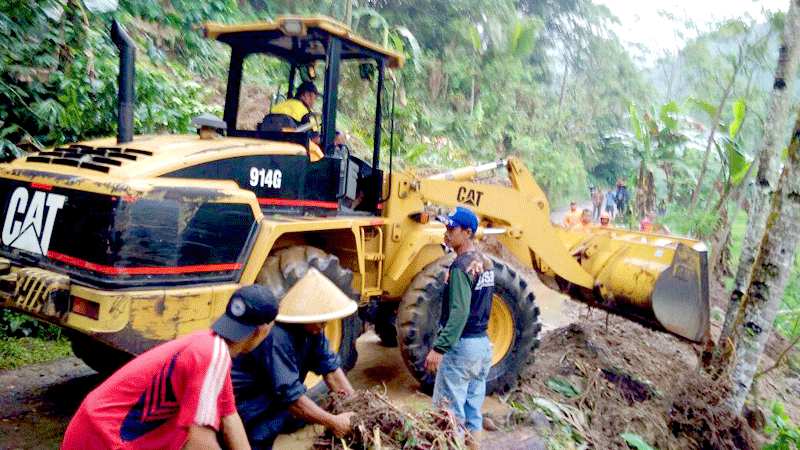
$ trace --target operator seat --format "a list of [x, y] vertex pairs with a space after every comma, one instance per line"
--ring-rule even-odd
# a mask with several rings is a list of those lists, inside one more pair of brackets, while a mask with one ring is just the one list
[[268, 113], [257, 126], [257, 131], [274, 132], [280, 132], [286, 129], [293, 129], [297, 128], [299, 124], [291, 117], [285, 114]]

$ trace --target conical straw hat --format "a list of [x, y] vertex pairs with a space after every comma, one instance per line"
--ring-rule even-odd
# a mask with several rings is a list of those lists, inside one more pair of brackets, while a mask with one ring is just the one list
[[357, 304], [343, 292], [325, 276], [314, 268], [310, 268], [304, 277], [299, 280], [286, 294], [281, 300], [276, 321], [287, 323], [317, 323], [346, 317], [354, 313], [357, 309]]

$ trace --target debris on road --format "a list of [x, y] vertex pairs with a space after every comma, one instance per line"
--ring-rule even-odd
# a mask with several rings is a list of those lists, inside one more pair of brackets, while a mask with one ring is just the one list
[[352, 450], [371, 449], [447, 450], [464, 448], [455, 417], [443, 408], [429, 409], [414, 413], [406, 413], [390, 402], [384, 393], [379, 392], [379, 386], [369, 390], [361, 390], [346, 398], [337, 394], [330, 395], [326, 409], [336, 414], [348, 411], [355, 411], [353, 431], [350, 435], [343, 438], [336, 438], [328, 431], [315, 442], [314, 449], [348, 449]]

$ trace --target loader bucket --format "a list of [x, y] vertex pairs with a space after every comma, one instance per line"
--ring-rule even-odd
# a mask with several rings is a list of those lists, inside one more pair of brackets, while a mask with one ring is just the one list
[[705, 340], [709, 332], [709, 302], [708, 297], [707, 250], [702, 242], [678, 237], [597, 227], [590, 231], [560, 231], [561, 238], [581, 265], [594, 279], [593, 290], [566, 287], [569, 295], [592, 306], [599, 307], [651, 327], [697, 342]]

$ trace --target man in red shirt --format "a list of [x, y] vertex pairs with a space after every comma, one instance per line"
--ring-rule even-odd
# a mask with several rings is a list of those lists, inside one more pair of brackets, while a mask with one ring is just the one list
[[220, 449], [217, 433], [221, 433], [225, 446], [231, 449], [250, 449], [246, 434], [236, 409], [230, 375], [231, 357], [251, 351], [261, 343], [270, 331], [278, 310], [278, 301], [264, 286], [253, 285], [239, 288], [232, 296], [224, 313], [213, 325], [211, 330], [198, 331], [155, 347], [126, 364], [93, 391], [88, 394], [68, 426], [62, 446], [63, 450], [80, 449]]

